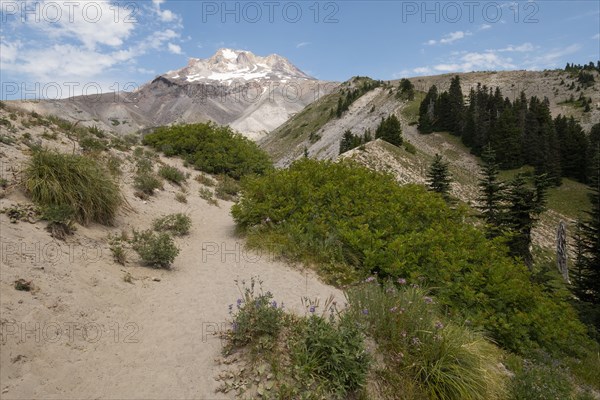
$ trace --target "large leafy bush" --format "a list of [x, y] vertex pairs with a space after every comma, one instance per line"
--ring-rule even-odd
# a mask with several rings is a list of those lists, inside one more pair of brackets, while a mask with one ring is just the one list
[[270, 172], [265, 176], [243, 180], [240, 202], [232, 207], [232, 213], [239, 226], [248, 232], [250, 244], [303, 261], [318, 264], [320, 272], [338, 284], [376, 273], [381, 277], [423, 279], [448, 312], [477, 328], [482, 329], [504, 347], [522, 352], [541, 346], [551, 351], [580, 352], [587, 343], [584, 327], [579, 323], [573, 310], [564, 299], [543, 291], [541, 287], [531, 282], [528, 270], [519, 262], [507, 256], [506, 248], [500, 240], [489, 241], [482, 232], [470, 223], [465, 212], [450, 209], [440, 196], [427, 192], [425, 188], [415, 185], [399, 186], [392, 177], [349, 163], [320, 162], [306, 159], [297, 162], [287, 169]]
[[178, 155], [182, 157], [189, 163], [198, 169], [211, 174], [225, 174], [236, 179], [248, 174], [261, 174], [271, 168], [272, 164], [267, 154], [254, 143], [241, 135], [234, 132], [228, 127], [221, 127], [211, 123], [202, 123], [189, 125], [180, 125], [168, 127], [161, 127], [144, 137], [144, 144], [150, 145], [170, 156]]

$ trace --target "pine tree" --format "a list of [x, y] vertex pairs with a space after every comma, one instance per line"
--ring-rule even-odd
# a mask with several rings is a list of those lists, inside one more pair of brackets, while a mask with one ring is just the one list
[[441, 155], [436, 154], [427, 174], [427, 181], [429, 186], [429, 190], [441, 194], [446, 201], [450, 201], [450, 189], [452, 181], [448, 167], [448, 163], [444, 161]]
[[478, 184], [480, 191], [480, 195], [478, 199], [479, 204], [478, 209], [482, 212], [482, 217], [486, 223], [486, 234], [490, 239], [499, 236], [502, 231], [504, 220], [503, 199], [504, 183], [498, 179], [499, 166], [496, 162], [495, 154], [492, 148], [488, 146], [482, 155], [483, 164], [481, 166], [481, 177]]
[[595, 172], [591, 179], [589, 196], [592, 204], [592, 209], [587, 214], [588, 218], [580, 223], [580, 239], [578, 243], [580, 249], [580, 253], [577, 258], [576, 264], [579, 268], [577, 277], [574, 279], [575, 291], [580, 300], [597, 306], [600, 305], [600, 145], [596, 149], [596, 157], [594, 160], [595, 168]]
[[450, 114], [447, 119], [447, 129], [455, 135], [461, 135], [464, 124], [464, 102], [463, 95], [460, 83], [460, 79], [457, 74], [451, 81], [450, 87], [448, 92], [449, 112]]
[[534, 189], [529, 188], [523, 174], [519, 174], [508, 184], [505, 199], [507, 206], [504, 222], [510, 233], [509, 246], [512, 256], [521, 257], [527, 266], [531, 269], [533, 265], [533, 257], [530, 250], [531, 242], [531, 232], [536, 222], [539, 215], [545, 210], [546, 200], [546, 193], [548, 181], [545, 175], [536, 176]]
[[435, 118], [435, 105], [438, 99], [438, 94], [436, 85], [432, 85], [429, 90], [427, 94], [423, 100], [420, 105], [419, 112], [419, 116], [418, 129], [420, 133], [430, 133], [434, 131], [436, 123]]
[[402, 131], [400, 122], [396, 116], [393, 114], [385, 119], [382, 118], [380, 125], [376, 128], [375, 137], [380, 138], [396, 146], [402, 146]]

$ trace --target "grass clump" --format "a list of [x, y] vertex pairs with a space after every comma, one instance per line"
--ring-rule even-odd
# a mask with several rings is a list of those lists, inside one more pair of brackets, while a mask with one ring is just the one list
[[404, 279], [400, 279], [401, 285], [396, 285], [389, 283], [383, 286], [377, 284], [375, 279], [371, 277], [368, 282], [351, 288], [347, 293], [350, 314], [354, 322], [359, 324], [377, 344], [380, 352], [383, 356], [386, 367], [393, 374], [406, 374], [411, 379], [419, 382], [419, 390], [430, 399], [504, 399], [506, 394], [505, 385], [507, 377], [499, 368], [501, 351], [480, 334], [449, 321], [442, 317], [433, 298], [427, 296], [425, 291], [417, 287], [407, 287]]
[[204, 174], [198, 174], [194, 179], [199, 183], [205, 186], [210, 187], [214, 187], [216, 184], [214, 180], [210, 177]]
[[165, 165], [160, 167], [158, 173], [161, 177], [174, 184], [179, 186], [186, 181], [186, 176], [182, 171], [175, 167]]
[[249, 174], [261, 174], [273, 167], [267, 154], [263, 151], [253, 142], [239, 134], [235, 133], [228, 127], [220, 127], [212, 123], [200, 123], [202, 124], [182, 125], [158, 128], [153, 132], [144, 137], [143, 143], [151, 146], [163, 152], [167, 156], [181, 155], [189, 164], [202, 171], [212, 174], [224, 174], [236, 179]]
[[192, 223], [191, 219], [189, 216], [182, 213], [177, 213], [164, 216], [153, 221], [153, 229], [160, 232], [169, 232], [175, 235], [180, 236], [186, 235], [189, 233]]
[[109, 235], [108, 240], [110, 250], [113, 256], [114, 261], [121, 265], [125, 265], [127, 260], [128, 244], [128, 240], [127, 236], [122, 233], [121, 235]]
[[166, 232], [156, 233], [150, 230], [140, 232], [133, 230], [133, 237], [130, 242], [132, 249], [136, 251], [144, 263], [152, 267], [165, 268], [169, 268], [180, 251], [174, 242], [173, 238]]
[[186, 194], [181, 192], [179, 192], [175, 194], [175, 200], [183, 204], [187, 204], [188, 201], [187, 198]]
[[71, 207], [73, 211], [73, 218], [78, 222], [84, 224], [95, 222], [105, 225], [111, 225], [123, 200], [118, 186], [109, 174], [93, 159], [77, 155], [63, 154], [48, 150], [42, 150], [34, 152], [25, 170], [24, 184], [28, 194], [34, 202], [42, 208], [54, 207], [59, 208]]

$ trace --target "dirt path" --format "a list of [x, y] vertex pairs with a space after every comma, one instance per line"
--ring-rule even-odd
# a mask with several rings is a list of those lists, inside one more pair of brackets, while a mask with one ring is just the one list
[[[272, 291], [276, 300], [300, 312], [302, 296], [327, 298], [331, 293], [343, 299], [341, 292], [321, 283], [313, 273], [291, 268], [264, 255], [244, 252], [243, 241], [235, 237], [233, 220], [229, 214], [230, 203], [221, 202], [221, 207], [210, 206], [196, 195], [188, 195], [189, 204], [183, 205], [173, 201], [174, 188], [169, 188], [147, 204], [129, 197], [135, 211], [121, 219], [119, 229], [127, 225], [145, 229], [158, 214], [188, 212], [193, 221], [192, 235], [176, 240], [182, 250], [171, 271], [155, 270], [129, 263], [125, 268], [114, 263], [106, 246], [107, 229], [102, 227], [80, 228], [69, 244], [52, 242], [41, 223], [33, 225], [26, 223], [10, 224], [5, 215], [0, 215], [2, 250], [0, 277], [2, 340], [0, 360], [0, 398], [74, 399], [78, 398], [145, 399], [214, 399], [227, 397], [215, 393], [218, 383], [214, 379], [220, 367], [214, 360], [220, 355], [221, 343], [212, 333], [228, 326], [228, 307], [240, 296], [234, 280], [260, 276], [264, 289]], [[32, 280], [38, 289], [34, 292], [15, 291], [12, 283], [19, 278]], [[16, 195], [0, 201], [0, 208], [22, 199]], [[133, 284], [122, 281], [126, 271], [134, 277]], [[59, 256], [50, 255], [49, 247], [60, 249]], [[197, 182], [191, 182], [190, 193], [197, 193]], [[101, 249], [100, 257], [90, 256], [90, 251]]]

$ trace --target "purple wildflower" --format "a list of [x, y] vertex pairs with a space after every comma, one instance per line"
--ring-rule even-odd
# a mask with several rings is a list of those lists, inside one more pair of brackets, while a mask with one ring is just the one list
[[412, 344], [415, 346], [419, 346], [421, 343], [420, 339], [417, 337], [413, 337], [412, 340]]
[[277, 308], [277, 302], [275, 301], [272, 302], [272, 307], [275, 308]]
[[367, 283], [369, 283], [375, 281], [376, 278], [372, 276], [371, 276], [367, 278], [366, 278], [364, 282]]
[[369, 312], [368, 309], [363, 309], [362, 312], [363, 313], [361, 314], [368, 315]]
[[429, 304], [433, 303], [433, 299], [430, 297], [426, 296], [423, 298], [425, 303], [428, 304]]
[[435, 328], [438, 329], [442, 329], [444, 326], [442, 322], [438, 321], [435, 324]]
[[310, 313], [314, 313], [315, 311], [315, 306], [310, 306], [309, 311]]
[[396, 311], [397, 311], [398, 307], [395, 306], [391, 308], [390, 309], [389, 311], [393, 313]]
[[402, 278], [400, 278], [397, 280], [398, 284], [403, 285], [405, 285], [407, 283], [406, 279]]
[[238, 324], [235, 322], [233, 322], [232, 325], [232, 329], [235, 333], [236, 332], [238, 328]]

